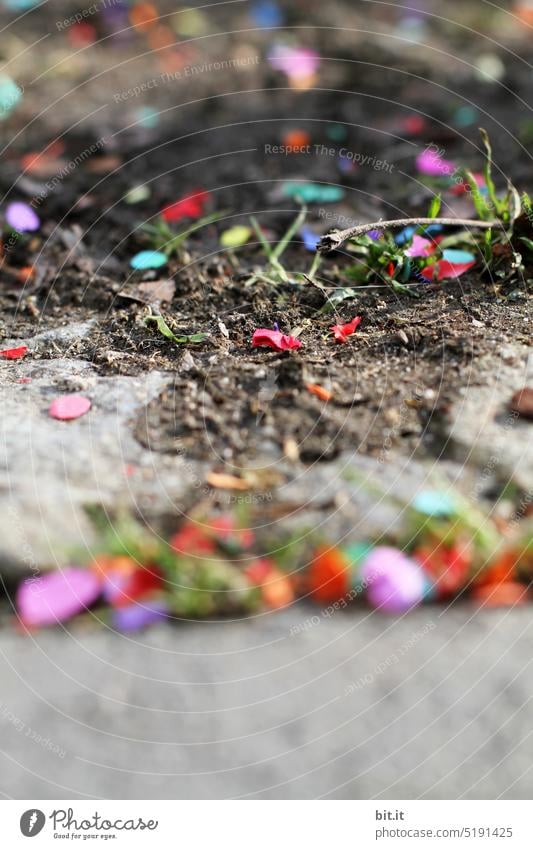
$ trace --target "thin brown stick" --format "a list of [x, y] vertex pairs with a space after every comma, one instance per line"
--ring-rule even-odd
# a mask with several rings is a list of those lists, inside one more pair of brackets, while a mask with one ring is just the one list
[[437, 224], [444, 226], [484, 228], [489, 228], [503, 225], [501, 221], [485, 221], [469, 219], [447, 218], [406, 218], [393, 220], [376, 222], [357, 226], [343, 230], [334, 230], [324, 235], [317, 246], [317, 251], [325, 254], [337, 249], [349, 239], [363, 235], [373, 230], [379, 230], [399, 228], [410, 226]]

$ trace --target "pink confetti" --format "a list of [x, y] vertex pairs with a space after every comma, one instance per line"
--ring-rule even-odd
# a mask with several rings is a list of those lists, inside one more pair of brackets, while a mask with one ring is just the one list
[[367, 592], [368, 600], [372, 606], [386, 612], [393, 613], [401, 613], [420, 603], [424, 597], [426, 586], [424, 575], [422, 569], [399, 550], [392, 547], [383, 546], [373, 549], [364, 562], [362, 570], [362, 578], [368, 586]]
[[91, 572], [82, 568], [70, 567], [61, 571], [51, 572], [36, 578], [27, 579], [19, 586], [16, 597], [16, 604], [20, 619], [26, 626], [37, 627], [55, 624], [70, 619], [94, 603], [100, 594], [100, 580]]
[[257, 347], [264, 346], [273, 348], [276, 350], [281, 351], [297, 349], [301, 347], [301, 341], [292, 336], [283, 334], [279, 331], [275, 331], [263, 328], [255, 331], [252, 338], [252, 343], [253, 347]]
[[60, 420], [71, 420], [81, 417], [89, 411], [91, 407], [91, 401], [86, 397], [78, 395], [66, 395], [59, 397], [52, 402], [49, 409], [49, 415], [53, 418]]
[[7, 206], [5, 216], [7, 223], [15, 230], [19, 232], [29, 232], [38, 230], [40, 226], [40, 219], [32, 208], [28, 204], [21, 202], [12, 202]]
[[406, 256], [413, 257], [425, 257], [430, 255], [434, 252], [435, 246], [431, 241], [417, 234], [416, 233], [413, 237], [411, 246], [405, 251]]
[[306, 79], [313, 76], [318, 68], [320, 63], [320, 57], [315, 51], [309, 48], [298, 47], [292, 47], [284, 45], [276, 45], [267, 59], [273, 68], [285, 73], [292, 80]]

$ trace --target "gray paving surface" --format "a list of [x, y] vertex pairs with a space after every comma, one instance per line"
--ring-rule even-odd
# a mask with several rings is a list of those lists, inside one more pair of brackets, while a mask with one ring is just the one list
[[425, 608], [397, 621], [356, 609], [323, 618], [292, 635], [317, 609], [299, 605], [290, 610], [242, 622], [183, 624], [159, 627], [134, 640], [78, 624], [70, 633], [46, 632], [29, 639], [5, 631], [0, 635], [0, 695], [1, 793], [16, 798], [100, 797], [121, 798], [374, 798], [493, 798], [530, 798], [533, 776], [531, 641], [533, 628], [531, 609], [477, 613], [473, 607]]

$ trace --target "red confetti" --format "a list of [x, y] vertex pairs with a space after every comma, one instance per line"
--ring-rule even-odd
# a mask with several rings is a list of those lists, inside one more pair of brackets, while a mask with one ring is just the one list
[[275, 331], [263, 328], [255, 331], [252, 338], [252, 343], [253, 347], [270, 347], [276, 350], [281, 351], [297, 349], [301, 347], [301, 341], [292, 336], [283, 334], [279, 331]]
[[436, 278], [439, 282], [445, 279], [454, 279], [459, 277], [475, 265], [475, 261], [464, 263], [452, 263], [447, 260], [443, 259], [434, 264], [428, 266], [421, 271], [422, 277], [429, 281], [434, 281], [435, 266], [437, 269], [437, 273]]
[[49, 415], [53, 418], [60, 420], [71, 420], [81, 417], [89, 411], [91, 407], [91, 401], [86, 397], [78, 395], [64, 395], [54, 400], [50, 406], [49, 411]]
[[210, 196], [208, 192], [202, 190], [198, 190], [190, 194], [167, 206], [162, 211], [162, 216], [167, 223], [174, 223], [187, 218], [195, 219], [200, 217], [204, 214], [205, 208]]
[[16, 348], [6, 349], [0, 352], [0, 357], [10, 360], [16, 360], [24, 357], [28, 350], [27, 346], [21, 346]]
[[346, 342], [349, 336], [353, 334], [361, 323], [362, 319], [360, 316], [354, 318], [351, 322], [343, 325], [336, 325], [330, 328], [337, 342], [342, 343]]

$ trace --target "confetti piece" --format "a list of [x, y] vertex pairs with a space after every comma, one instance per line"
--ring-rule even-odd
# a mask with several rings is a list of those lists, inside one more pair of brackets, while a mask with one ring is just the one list
[[270, 573], [261, 587], [262, 600], [266, 607], [275, 610], [280, 609], [289, 605], [294, 601], [295, 595], [293, 587], [289, 578], [281, 570], [275, 569]]
[[309, 383], [305, 385], [309, 392], [317, 397], [322, 400], [327, 402], [333, 397], [332, 392], [317, 384]]
[[390, 547], [381, 546], [374, 549], [365, 561], [362, 570], [363, 578], [368, 586], [367, 595], [370, 604], [377, 609], [391, 613], [402, 613], [419, 604], [424, 598], [426, 584], [422, 570], [416, 563], [403, 554], [400, 550]]
[[169, 616], [169, 608], [167, 603], [163, 600], [156, 600], [152, 601], [146, 600], [142, 602], [130, 605], [113, 611], [112, 620], [113, 627], [122, 632], [126, 633], [139, 631], [151, 625], [168, 618]]
[[250, 484], [238, 477], [228, 474], [211, 472], [206, 477], [206, 481], [211, 487], [219, 489], [246, 491], [250, 489]]
[[452, 498], [447, 493], [431, 490], [427, 490], [421, 492], [416, 495], [413, 501], [413, 506], [417, 511], [426, 515], [441, 518], [451, 517], [457, 512]]
[[469, 545], [457, 545], [447, 546], [432, 542], [428, 545], [417, 548], [413, 554], [414, 560], [419, 563], [436, 588], [438, 597], [448, 597], [459, 591], [467, 582], [470, 571], [472, 559]]
[[130, 266], [136, 270], [142, 270], [155, 269], [161, 267], [167, 263], [167, 258], [165, 254], [159, 251], [153, 250], [147, 250], [137, 253], [130, 261]]
[[177, 553], [182, 555], [195, 554], [211, 554], [215, 552], [216, 546], [214, 539], [202, 528], [192, 522], [186, 522], [177, 533], [172, 536], [169, 543], [171, 548]]
[[321, 237], [313, 231], [310, 227], [305, 226], [300, 229], [300, 235], [304, 244], [305, 248], [310, 251], [315, 252]]
[[205, 207], [210, 197], [209, 193], [203, 190], [196, 190], [196, 191], [181, 198], [175, 202], [167, 206], [162, 210], [161, 214], [164, 220], [168, 223], [175, 223], [187, 218], [196, 219], [204, 215]]
[[309, 591], [312, 598], [319, 603], [325, 604], [334, 603], [343, 597], [350, 590], [351, 574], [350, 563], [346, 556], [338, 547], [320, 546], [316, 551], [310, 565], [308, 579]]
[[475, 256], [470, 252], [457, 249], [450, 249], [448, 248], [443, 251], [443, 259], [448, 262], [455, 265], [468, 264], [473, 264], [475, 261]]
[[23, 93], [22, 89], [7, 75], [0, 75], [0, 120], [3, 120], [8, 117], [11, 112], [21, 100]]
[[143, 201], [148, 199], [151, 195], [151, 191], [148, 185], [141, 184], [132, 188], [125, 194], [124, 198], [127, 203], [131, 204], [135, 204]]
[[302, 129], [295, 129], [289, 131], [284, 135], [282, 140], [284, 145], [288, 151], [295, 152], [307, 147], [311, 141], [311, 137], [309, 133]]
[[511, 607], [524, 605], [527, 601], [528, 597], [528, 588], [523, 584], [513, 581], [506, 581], [498, 583], [490, 584], [490, 583], [474, 588], [472, 592], [472, 598], [485, 607]]
[[40, 226], [40, 219], [32, 208], [28, 204], [21, 202], [14, 202], [9, 204], [6, 209], [5, 216], [7, 223], [15, 230], [19, 232], [32, 232], [38, 230]]
[[308, 203], [319, 202], [327, 203], [339, 201], [344, 197], [345, 192], [341, 187], [301, 182], [286, 182], [283, 187], [283, 194], [287, 197], [301, 200]]
[[427, 239], [417, 234], [414, 234], [412, 240], [412, 245], [405, 251], [405, 255], [411, 257], [425, 257], [430, 255], [434, 252], [435, 248], [434, 244]]
[[252, 342], [253, 347], [271, 347], [278, 351], [293, 350], [297, 349], [301, 347], [301, 341], [289, 335], [285, 335], [278, 331], [266, 329], [258, 329], [253, 333]]
[[275, 45], [268, 57], [268, 61], [273, 68], [286, 74], [290, 81], [294, 82], [303, 81], [307, 81], [313, 77], [319, 66], [320, 62], [320, 57], [315, 51], [309, 48], [301, 47], [293, 47], [285, 45]]
[[441, 281], [447, 279], [455, 279], [459, 277], [475, 265], [475, 260], [467, 263], [452, 263], [443, 259], [434, 264], [429, 266], [421, 270], [420, 275], [428, 281], [432, 281], [435, 277], [435, 269], [436, 271], [436, 280]]
[[48, 573], [39, 577], [28, 579], [21, 584], [17, 592], [16, 605], [21, 621], [30, 628], [56, 624], [67, 620], [86, 609], [96, 601], [102, 589], [98, 577], [91, 571], [74, 567], [70, 567], [60, 571]]
[[[399, 232], [395, 237], [395, 241], [398, 245], [402, 245], [411, 240], [414, 235], [415, 235], [417, 228], [416, 226], [408, 226]], [[424, 233], [429, 236], [437, 234], [442, 231], [442, 226], [437, 224], [424, 227]]]
[[273, 0], [258, 0], [252, 4], [250, 11], [252, 20], [256, 26], [263, 28], [273, 28], [283, 26], [285, 19], [284, 14], [278, 3]]
[[24, 357], [28, 350], [27, 346], [21, 346], [16, 348], [7, 349], [0, 351], [0, 357], [9, 360], [16, 360]]
[[363, 320], [358, 316], [348, 323], [343, 325], [335, 325], [330, 328], [336, 341], [340, 343], [344, 343], [348, 341], [348, 337], [354, 333]]
[[248, 241], [253, 232], [251, 228], [243, 225], [237, 225], [223, 232], [220, 237], [220, 242], [221, 246], [230, 249], [241, 247]]
[[172, 24], [174, 31], [181, 35], [193, 37], [199, 36], [208, 31], [209, 27], [209, 21], [206, 15], [201, 10], [187, 8], [182, 11], [176, 11], [172, 18]]
[[440, 154], [440, 151], [432, 147], [426, 149], [416, 157], [416, 166], [419, 173], [429, 176], [450, 176], [456, 171], [456, 167], [453, 162], [443, 159]]
[[91, 402], [88, 398], [78, 395], [65, 395], [59, 397], [53, 401], [49, 408], [49, 415], [54, 419], [66, 421], [76, 419], [86, 414], [91, 409]]

